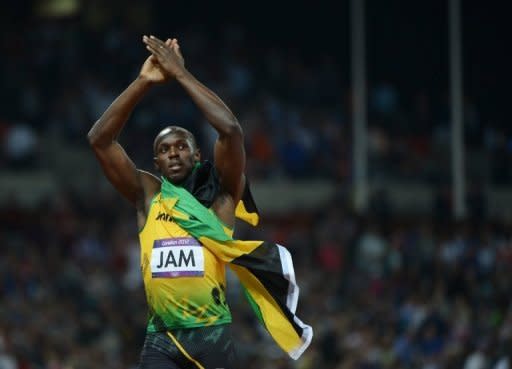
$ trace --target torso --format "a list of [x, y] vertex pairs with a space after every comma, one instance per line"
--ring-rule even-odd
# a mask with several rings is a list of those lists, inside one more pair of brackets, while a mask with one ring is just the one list
[[174, 328], [194, 327], [227, 323], [231, 321], [231, 316], [225, 300], [224, 292], [225, 288], [225, 273], [224, 264], [207, 249], [174, 222], [158, 195], [150, 202], [147, 212], [146, 221], [139, 235], [141, 247], [141, 265], [150, 313], [148, 325], [148, 331], [159, 331]]

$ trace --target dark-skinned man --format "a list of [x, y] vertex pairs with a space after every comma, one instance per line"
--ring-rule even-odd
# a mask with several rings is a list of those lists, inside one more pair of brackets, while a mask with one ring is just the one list
[[[232, 238], [237, 213], [247, 221], [256, 224], [257, 215], [244, 174], [246, 160], [242, 128], [231, 111], [218, 96], [200, 82], [186, 69], [177, 39], [161, 40], [153, 36], [143, 36], [143, 43], [151, 54], [144, 63], [138, 76], [109, 107], [91, 129], [88, 135], [89, 142], [108, 180], [136, 208], [141, 248], [141, 266], [149, 311], [147, 334], [141, 356], [140, 368], [236, 368], [236, 357], [230, 329], [231, 315], [226, 302], [225, 266], [227, 262], [240, 279], [250, 303], [262, 323], [279, 345], [293, 358], [297, 358], [309, 344], [313, 330], [294, 316], [298, 295], [290, 254], [282, 246], [262, 241], [239, 241]], [[194, 135], [180, 126], [167, 126], [156, 136], [153, 146], [155, 168], [161, 177], [137, 168], [121, 146], [117, 139], [135, 106], [153, 85], [167, 82], [171, 80], [177, 81], [218, 134], [215, 144], [213, 164], [202, 160]]]

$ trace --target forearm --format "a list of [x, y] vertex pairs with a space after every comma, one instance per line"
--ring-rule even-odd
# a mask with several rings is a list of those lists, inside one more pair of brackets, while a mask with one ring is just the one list
[[117, 97], [89, 131], [88, 135], [88, 139], [91, 145], [98, 146], [108, 145], [117, 139], [123, 127], [136, 105], [150, 88], [151, 82], [144, 78], [138, 77]]
[[235, 116], [223, 101], [213, 92], [199, 81], [191, 74], [186, 70], [182, 75], [176, 76], [176, 79], [192, 99], [198, 108], [200, 109], [207, 120], [216, 130], [221, 135], [232, 135], [230, 134], [241, 132], [241, 128]]

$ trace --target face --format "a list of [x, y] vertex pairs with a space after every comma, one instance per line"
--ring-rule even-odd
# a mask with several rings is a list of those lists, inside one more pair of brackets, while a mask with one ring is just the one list
[[199, 151], [193, 144], [189, 138], [183, 133], [178, 131], [167, 134], [159, 140], [155, 149], [155, 166], [160, 173], [171, 182], [175, 184], [181, 183], [192, 171], [196, 162], [200, 160], [200, 155]]

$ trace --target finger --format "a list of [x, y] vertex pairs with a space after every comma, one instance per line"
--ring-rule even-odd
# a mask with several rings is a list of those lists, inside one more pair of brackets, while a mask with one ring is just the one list
[[153, 39], [149, 37], [145, 36], [144, 35], [143, 42], [146, 44], [153, 45], [157, 45], [157, 42]]
[[158, 58], [163, 58], [164, 54], [166, 51], [166, 49], [162, 46], [160, 46], [154, 43], [149, 40], [144, 40], [144, 42], [146, 45], [147, 50], [148, 50], [154, 55]]
[[153, 35], [150, 35], [150, 38], [157, 41], [164, 42], [162, 40], [157, 37]]
[[143, 39], [144, 43], [148, 45], [153, 45], [151, 46], [158, 47], [160, 45], [161, 45], [158, 41], [150, 36], [150, 37], [145, 36]]
[[150, 39], [154, 41], [159, 45], [165, 45], [165, 43], [163, 41], [156, 37], [152, 35], [151, 34]]
[[146, 49], [159, 61], [163, 56], [162, 55], [162, 51], [160, 48], [152, 46], [153, 45], [146, 45]]
[[160, 40], [154, 39], [150, 37], [150, 38], [145, 39], [145, 44], [151, 46], [155, 51], [155, 53], [163, 57], [163, 56], [171, 50], [171, 48], [167, 43]]
[[177, 41], [176, 40], [174, 47], [175, 52], [176, 52], [179, 57], [183, 58], [180, 48], [180, 47]]
[[147, 36], [143, 36], [143, 42], [146, 46], [153, 45], [154, 47], [154, 42], [152, 42], [152, 40]]
[[154, 40], [149, 37], [150, 36], [144, 35], [143, 38], [143, 42], [147, 44], [148, 43], [154, 43]]
[[168, 46], [172, 46], [173, 42], [173, 40], [169, 38], [165, 41], [165, 44]]

